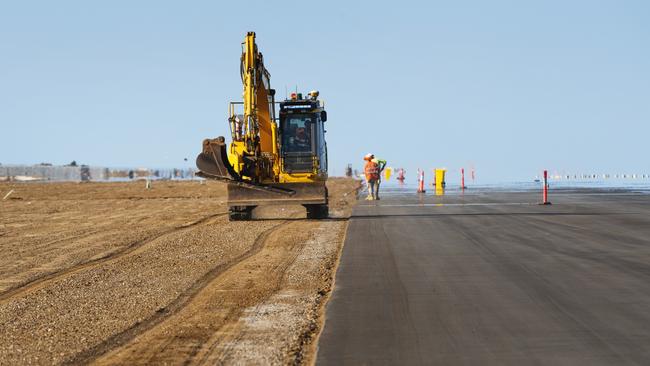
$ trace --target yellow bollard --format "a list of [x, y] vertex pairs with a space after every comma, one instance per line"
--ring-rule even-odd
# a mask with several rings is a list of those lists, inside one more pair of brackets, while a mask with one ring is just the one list
[[443, 196], [444, 194], [444, 188], [440, 186], [436, 186], [435, 189], [435, 195], [438, 196]]
[[443, 169], [435, 169], [435, 179], [436, 189], [440, 189], [444, 188], [446, 184], [445, 181], [445, 177], [446, 169], [442, 168]]

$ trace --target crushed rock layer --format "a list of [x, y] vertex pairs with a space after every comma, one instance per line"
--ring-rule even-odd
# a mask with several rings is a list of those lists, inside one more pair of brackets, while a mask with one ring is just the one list
[[283, 364], [303, 362], [311, 357], [313, 336], [320, 326], [319, 319], [324, 298], [329, 291], [350, 208], [354, 204], [358, 182], [345, 179], [334, 179], [329, 182], [331, 219], [322, 221], [305, 220], [303, 208], [287, 207], [259, 210], [259, 221], [230, 223], [225, 215], [225, 190], [220, 183], [177, 182], [155, 183], [150, 191], [136, 183], [70, 184], [0, 184], [0, 193], [14, 188], [13, 200], [0, 203], [0, 248], [3, 252], [0, 273], [0, 364], [53, 364], [91, 362], [113, 364], [232, 362]]

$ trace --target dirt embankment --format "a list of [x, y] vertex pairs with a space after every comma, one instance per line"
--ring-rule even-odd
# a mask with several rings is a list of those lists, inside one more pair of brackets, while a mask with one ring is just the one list
[[333, 270], [339, 255], [348, 215], [356, 196], [357, 181], [334, 179], [329, 182], [331, 219], [320, 221], [306, 220], [300, 207], [283, 207], [261, 210], [258, 216], [272, 219], [247, 222], [227, 222], [224, 185], [217, 183], [180, 182], [158, 183], [149, 191], [141, 183], [61, 184], [0, 184], [0, 193], [14, 189], [11, 199], [0, 202], [0, 323], [0, 364], [58, 364], [62, 363], [139, 364], [231, 363], [235, 362], [284, 364], [308, 361], [313, 353], [312, 336], [318, 331], [323, 300], [330, 289]]

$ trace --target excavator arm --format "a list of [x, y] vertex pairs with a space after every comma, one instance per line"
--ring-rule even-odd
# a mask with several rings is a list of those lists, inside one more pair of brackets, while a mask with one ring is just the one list
[[203, 174], [212, 178], [240, 181], [244, 181], [256, 184], [277, 182], [279, 174], [279, 163], [277, 139], [277, 127], [273, 119], [274, 113], [274, 92], [270, 87], [270, 75], [264, 66], [262, 54], [258, 51], [254, 32], [249, 32], [246, 36], [243, 46], [240, 68], [243, 86], [243, 115], [235, 113], [234, 103], [231, 104], [229, 120], [232, 138], [229, 148], [226, 147], [225, 138], [207, 139], [203, 141], [203, 151], [197, 158], [197, 166]]
[[244, 90], [244, 117], [247, 127], [245, 135], [253, 151], [246, 151], [249, 153], [254, 153], [258, 150], [262, 153], [277, 153], [277, 149], [275, 141], [274, 132], [275, 123], [272, 119], [273, 103], [270, 86], [270, 75], [264, 66], [263, 60], [263, 56], [258, 50], [255, 41], [255, 32], [249, 32], [246, 37], [241, 59], [241, 67], [242, 79]]

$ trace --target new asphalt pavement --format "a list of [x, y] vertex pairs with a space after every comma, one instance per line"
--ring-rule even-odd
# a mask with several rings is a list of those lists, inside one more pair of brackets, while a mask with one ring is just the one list
[[361, 201], [355, 209], [349, 225], [332, 297], [327, 305], [325, 325], [319, 341], [317, 365], [650, 365], [650, 195], [623, 190], [575, 190], [551, 191], [551, 206], [537, 205], [542, 195], [535, 191], [468, 190], [463, 193], [451, 190], [442, 196], [414, 194], [410, 189], [397, 189], [376, 201]]

